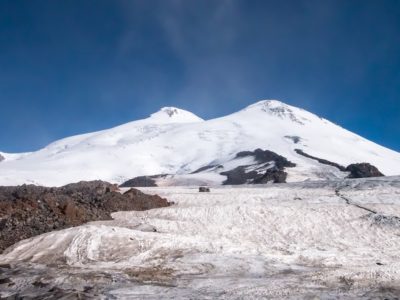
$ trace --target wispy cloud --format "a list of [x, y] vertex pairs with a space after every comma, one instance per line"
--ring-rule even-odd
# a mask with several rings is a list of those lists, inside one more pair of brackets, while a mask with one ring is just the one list
[[[159, 1], [151, 14], [152, 20], [158, 28], [173, 57], [177, 60], [182, 68], [180, 73], [182, 80], [175, 90], [170, 101], [182, 106], [190, 105], [190, 108], [200, 113], [206, 112], [204, 106], [209, 112], [220, 106], [219, 100], [231, 98], [238, 99], [241, 94], [245, 97], [249, 82], [246, 78], [246, 67], [242, 60], [238, 60], [233, 50], [240, 34], [240, 12], [236, 1], [229, 0], [213, 1], [194, 1], [172, 0], [172, 1]], [[119, 59], [128, 54], [137, 44], [146, 40], [146, 36], [139, 36], [138, 20], [144, 16], [137, 16], [138, 5], [128, 1], [123, 3], [123, 13], [127, 27], [120, 39], [118, 50]], [[146, 12], [150, 4], [141, 4], [141, 10]]]

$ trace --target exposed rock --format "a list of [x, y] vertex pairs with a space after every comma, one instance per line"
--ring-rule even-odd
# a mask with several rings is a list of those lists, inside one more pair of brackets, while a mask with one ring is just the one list
[[190, 173], [190, 174], [194, 174], [209, 170], [223, 168], [223, 166], [221, 165], [209, 165], [201, 167], [200, 168]]
[[350, 174], [347, 178], [356, 178], [377, 177], [384, 176], [376, 167], [368, 163], [364, 163], [350, 164], [349, 166], [345, 167], [341, 165], [327, 160], [312, 156], [306, 153], [300, 149], [295, 149], [295, 152], [300, 155], [304, 156], [311, 159], [317, 160], [319, 163], [328, 165], [333, 166], [344, 172], [350, 172]]
[[156, 178], [156, 176], [139, 176], [124, 182], [124, 183], [121, 184], [120, 187], [155, 187], [157, 186], [156, 181], [152, 178]]
[[367, 220], [371, 222], [372, 224], [376, 225], [392, 227], [396, 228], [400, 228], [400, 218], [394, 215], [386, 215], [379, 213], [369, 213], [369, 214], [362, 217], [362, 218]]
[[5, 160], [4, 155], [3, 157], [0, 153], [0, 162], [4, 160]]
[[357, 178], [376, 177], [380, 177], [384, 176], [376, 167], [368, 163], [358, 163], [354, 164], [350, 164], [345, 170], [350, 172], [350, 174], [347, 178]]
[[261, 184], [271, 182], [271, 181], [274, 183], [286, 183], [287, 173], [282, 170], [280, 170], [275, 167], [272, 168], [267, 170], [265, 174], [261, 177], [255, 178], [253, 181], [253, 183], [257, 184]]
[[171, 117], [176, 114], [178, 114], [178, 109], [174, 108], [170, 107], [172, 108], [164, 108], [163, 111], [164, 111], [169, 115], [167, 116]]
[[258, 172], [257, 168], [248, 172], [249, 167], [251, 169], [252, 165], [239, 166], [229, 171], [222, 172], [219, 174], [227, 176], [227, 180], [222, 183], [225, 185], [254, 184], [259, 184], [271, 182], [276, 183], [282, 183], [286, 182], [287, 175], [284, 171], [285, 167], [295, 167], [296, 165], [288, 160], [284, 157], [268, 150], [257, 149], [254, 151], [244, 151], [237, 153], [236, 158], [249, 156], [253, 156], [258, 164], [263, 164], [270, 163], [270, 166], [267, 165], [267, 170], [263, 173]]
[[293, 110], [291, 107], [281, 102], [272, 100], [273, 101], [264, 101], [254, 104], [261, 107], [261, 110], [274, 115], [282, 119], [288, 118], [292, 121], [301, 125], [304, 125], [304, 122], [309, 122], [309, 120], [303, 117], [299, 117]]
[[236, 154], [237, 158], [249, 156], [253, 156], [254, 158], [258, 163], [275, 162], [275, 166], [279, 169], [281, 169], [285, 167], [294, 167], [297, 165], [289, 161], [284, 157], [273, 152], [268, 150], [257, 149], [253, 151], [243, 151]]
[[90, 181], [71, 184], [58, 188], [52, 188], [30, 185], [0, 187], [0, 252], [20, 240], [54, 230], [80, 225], [90, 221], [111, 219], [110, 213], [117, 211], [144, 210], [160, 207], [165, 207], [169, 205], [168, 201], [158, 196], [147, 195], [135, 189], [131, 189], [123, 194], [119, 192], [116, 185], [101, 181]]
[[346, 169], [345, 167], [341, 165], [327, 160], [312, 156], [306, 153], [300, 149], [295, 149], [295, 152], [298, 154], [308, 158], [313, 159], [317, 161], [322, 164], [333, 166], [337, 168], [341, 171], [346, 171]]
[[253, 171], [249, 172], [246, 172], [246, 167], [248, 166], [240, 166], [228, 171], [222, 172], [219, 174], [227, 176], [227, 179], [222, 183], [225, 185], [238, 185], [243, 184], [250, 183], [251, 180], [258, 176], [259, 176], [257, 172]]
[[206, 187], [199, 187], [199, 192], [210, 192], [210, 188]]
[[302, 139], [298, 136], [283, 136], [286, 138], [290, 140], [295, 144], [299, 143], [301, 140]]

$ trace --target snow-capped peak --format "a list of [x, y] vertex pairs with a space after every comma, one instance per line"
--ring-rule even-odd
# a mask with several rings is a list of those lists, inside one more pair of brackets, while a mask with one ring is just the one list
[[151, 116], [150, 117], [152, 121], [162, 122], [181, 123], [200, 122], [204, 120], [192, 113], [188, 111], [174, 107], [164, 107], [155, 113], [151, 114]]
[[[109, 129], [67, 138], [57, 141], [38, 151], [26, 155], [14, 154], [14, 160], [10, 154], [0, 153], [5, 159], [0, 164], [0, 184], [13, 184], [34, 183], [51, 186], [64, 184], [76, 181], [100, 179], [120, 183], [137, 176], [167, 174], [179, 177], [183, 184], [197, 184], [201, 181], [219, 185], [227, 178], [221, 172], [229, 171], [241, 165], [254, 165], [254, 157], [243, 157], [239, 160], [233, 159], [237, 153], [259, 149], [271, 151], [285, 158], [297, 166], [289, 169], [287, 181], [296, 181], [308, 179], [315, 180], [322, 178], [341, 178], [347, 174], [334, 167], [330, 167], [298, 153], [298, 148], [308, 155], [344, 166], [354, 163], [367, 162], [375, 166], [385, 175], [397, 175], [400, 168], [400, 154], [375, 144], [337, 126], [305, 110], [274, 100], [264, 100], [251, 105], [240, 111], [226, 116], [205, 121], [188, 111], [174, 107], [164, 107], [146, 119], [134, 121]], [[165, 184], [175, 184], [176, 179], [166, 178]], [[199, 169], [206, 170], [199, 173], [192, 173]]]
[[272, 99], [266, 99], [268, 100], [263, 100], [257, 101], [257, 102], [246, 107], [245, 109], [254, 108], [273, 107], [289, 107], [288, 105], [278, 100]]
[[286, 104], [278, 100], [262, 100], [248, 106], [241, 111], [248, 112], [259, 112], [268, 113], [269, 115], [277, 117], [283, 119], [290, 119], [291, 121], [301, 125], [303, 125], [308, 121], [312, 118], [316, 116], [299, 108]]
[[258, 111], [260, 110], [266, 112], [278, 113], [279, 111], [280, 113], [287, 112], [292, 112], [295, 110], [300, 110], [300, 109], [289, 105], [278, 100], [261, 100], [244, 108], [244, 111], [253, 111], [257, 110]]

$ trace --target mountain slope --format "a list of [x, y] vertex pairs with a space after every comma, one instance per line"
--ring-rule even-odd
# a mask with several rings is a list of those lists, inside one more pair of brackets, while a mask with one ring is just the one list
[[[286, 158], [297, 166], [285, 169], [288, 174], [287, 181], [296, 181], [310, 179], [344, 178], [347, 174], [332, 166], [323, 164], [299, 154], [294, 150], [299, 149], [310, 155], [346, 166], [352, 163], [365, 162], [373, 164], [386, 175], [397, 175], [400, 169], [400, 154], [369, 141], [307, 111], [273, 100], [264, 100], [251, 105], [240, 111], [227, 116], [206, 121], [189, 112], [172, 107], [164, 108], [146, 119], [132, 122], [106, 130], [71, 137], [57, 141], [38, 151], [30, 153], [13, 160], [0, 162], [0, 184], [12, 184], [33, 183], [45, 185], [62, 185], [74, 181], [100, 179], [120, 183], [135, 176], [165, 174], [173, 174], [159, 180], [161, 184], [197, 184], [201, 183], [216, 184], [221, 183], [227, 178], [219, 173], [244, 165], [249, 166], [255, 163], [254, 158], [250, 157], [237, 158], [236, 153], [243, 151], [252, 151], [258, 148], [272, 151]], [[202, 167], [204, 171], [190, 174]], [[220, 166], [213, 169], [209, 166]]]

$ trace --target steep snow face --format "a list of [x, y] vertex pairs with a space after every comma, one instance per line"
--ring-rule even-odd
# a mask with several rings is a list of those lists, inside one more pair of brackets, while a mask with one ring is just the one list
[[331, 166], [323, 165], [314, 160], [297, 154], [294, 149], [300, 149], [310, 155], [321, 158], [346, 166], [351, 163], [366, 162], [373, 164], [386, 175], [397, 175], [400, 171], [400, 154], [369, 141], [305, 110], [288, 105], [276, 100], [264, 100], [251, 105], [240, 111], [227, 116], [205, 121], [191, 113], [177, 108], [170, 107], [164, 108], [145, 119], [132, 122], [106, 130], [71, 137], [57, 141], [40, 150], [11, 161], [6, 160], [0, 163], [0, 184], [13, 184], [32, 183], [46, 185], [62, 185], [74, 181], [100, 179], [118, 183], [137, 176], [161, 174], [172, 174], [160, 183], [167, 185], [208, 183], [206, 184], [221, 184], [226, 178], [220, 174], [218, 169], [208, 169], [202, 173], [189, 174], [200, 168], [212, 165], [223, 165], [225, 171], [238, 165], [241, 161], [234, 158], [239, 151], [252, 151], [258, 148], [272, 151], [286, 158], [298, 166], [287, 169], [289, 181], [300, 181], [310, 179], [326, 179], [343, 178], [346, 174]]

